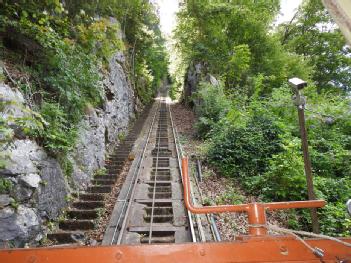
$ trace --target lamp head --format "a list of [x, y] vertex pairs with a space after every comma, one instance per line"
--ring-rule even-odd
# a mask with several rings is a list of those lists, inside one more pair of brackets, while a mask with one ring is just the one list
[[300, 79], [296, 77], [289, 79], [289, 84], [296, 90], [300, 90], [307, 86], [307, 82], [302, 80], [303, 79]]

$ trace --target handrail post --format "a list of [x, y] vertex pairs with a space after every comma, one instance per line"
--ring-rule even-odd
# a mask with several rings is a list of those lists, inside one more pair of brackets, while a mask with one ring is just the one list
[[265, 235], [267, 234], [266, 221], [266, 213], [264, 204], [256, 203], [251, 203], [247, 212], [248, 214], [248, 220], [249, 226], [248, 224], [249, 233], [250, 235], [257, 236]]

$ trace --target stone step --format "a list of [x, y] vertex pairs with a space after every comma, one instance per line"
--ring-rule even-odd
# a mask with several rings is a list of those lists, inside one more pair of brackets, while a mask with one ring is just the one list
[[66, 220], [59, 222], [59, 228], [62, 230], [91, 230], [95, 228], [93, 220], [76, 220], [72, 219], [70, 220]]
[[109, 180], [99, 179], [96, 179], [92, 180], [92, 183], [97, 186], [106, 186], [113, 185], [115, 184], [115, 180]]
[[110, 174], [106, 175], [98, 175], [94, 177], [94, 180], [111, 180], [115, 181], [117, 178], [117, 174]]
[[102, 201], [78, 201], [73, 203], [72, 206], [77, 209], [84, 210], [89, 209], [87, 210], [93, 209], [100, 208], [104, 207], [104, 202]]
[[98, 216], [98, 211], [94, 209], [90, 209], [92, 210], [68, 210], [67, 212], [67, 216], [72, 219], [84, 219], [89, 220], [96, 219]]
[[117, 161], [115, 162], [114, 162], [110, 164], [106, 165], [106, 169], [108, 170], [115, 169], [121, 169], [123, 166], [125, 162], [126, 161]]
[[103, 201], [105, 198], [105, 194], [93, 193], [81, 193], [83, 194], [79, 194], [79, 199], [82, 201]]
[[80, 241], [84, 241], [85, 237], [84, 232], [80, 231], [59, 231], [59, 232], [47, 234], [47, 238], [52, 241], [60, 244], [75, 243]]
[[106, 164], [111, 163], [117, 160], [119, 159], [117, 158], [123, 158], [127, 159], [129, 157], [130, 153], [130, 152], [126, 153], [121, 153], [114, 155], [116, 156], [111, 156], [106, 160]]
[[112, 187], [110, 186], [90, 186], [89, 188], [88, 186], [88, 191], [92, 193], [110, 193], [112, 189]]

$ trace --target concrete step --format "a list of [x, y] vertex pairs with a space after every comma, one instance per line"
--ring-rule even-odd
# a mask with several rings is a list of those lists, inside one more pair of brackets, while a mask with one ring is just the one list
[[67, 216], [71, 219], [78, 219], [89, 220], [96, 219], [98, 216], [98, 211], [94, 209], [89, 209], [91, 210], [68, 210], [67, 212]]
[[91, 192], [92, 193], [110, 193], [112, 189], [112, 187], [110, 186], [91, 186], [89, 187], [88, 187], [87, 191]]
[[60, 222], [59, 223], [59, 228], [62, 230], [90, 230], [94, 229], [94, 222], [91, 220], [76, 220], [72, 219], [70, 220], [64, 220]]
[[106, 175], [99, 175], [94, 177], [94, 180], [114, 180], [114, 182], [117, 178], [117, 175], [115, 174], [108, 174]]
[[82, 210], [87, 210], [93, 209], [100, 208], [104, 207], [104, 202], [102, 201], [77, 201], [79, 202], [74, 202], [72, 205], [74, 208]]
[[92, 183], [97, 186], [107, 186], [114, 185], [116, 180], [112, 180], [100, 179], [95, 179], [91, 181], [93, 182]]
[[52, 241], [61, 244], [65, 244], [70, 243], [72, 246], [72, 243], [77, 243], [75, 242], [83, 241], [85, 238], [84, 232], [80, 231], [59, 231], [59, 232], [47, 234], [47, 238]]
[[81, 193], [83, 194], [79, 194], [79, 199], [82, 201], [103, 201], [105, 198], [105, 194], [93, 193]]

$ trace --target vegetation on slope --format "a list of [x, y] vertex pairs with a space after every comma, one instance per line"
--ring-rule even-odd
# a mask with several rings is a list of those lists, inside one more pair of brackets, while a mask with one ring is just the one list
[[[7, 67], [11, 67], [11, 74], [7, 73], [9, 79], [21, 89], [31, 110], [31, 117], [19, 118], [12, 121], [22, 128], [26, 135], [34, 138], [52, 154], [60, 157], [67, 174], [71, 173], [69, 163], [65, 158], [66, 153], [74, 146], [77, 135], [77, 126], [83, 115], [93, 107], [101, 107], [104, 90], [101, 80], [107, 69], [109, 61], [114, 53], [118, 51], [124, 52], [127, 58], [124, 66], [131, 82], [139, 97], [143, 103], [149, 103], [161, 81], [167, 73], [167, 62], [164, 44], [159, 27], [159, 22], [154, 5], [142, 0], [64, 1], [55, 0], [35, 1], [26, 1], [22, 0], [10, 1], [0, 1], [0, 42], [1, 58]], [[14, 135], [11, 128], [7, 125], [7, 121], [0, 119], [2, 133], [9, 135], [4, 138], [3, 143], [10, 141]]]
[[[209, 73], [219, 79], [221, 84], [216, 86], [204, 82], [200, 83], [197, 93], [194, 98], [199, 104], [196, 109], [198, 117], [197, 128], [199, 136], [207, 141], [207, 160], [223, 174], [241, 183], [248, 194], [255, 195], [266, 201], [276, 201], [303, 200], [307, 199], [306, 185], [296, 109], [291, 99], [291, 92], [286, 81], [292, 77], [299, 77], [311, 83], [304, 91], [307, 98], [306, 117], [316, 192], [317, 196], [326, 200], [329, 205], [319, 210], [322, 233], [334, 235], [349, 235], [351, 227], [351, 221], [345, 210], [345, 201], [350, 198], [351, 182], [350, 175], [351, 143], [350, 101], [347, 93], [350, 87], [350, 50], [340, 32], [335, 26], [319, 1], [315, 0], [305, 1], [292, 21], [275, 29], [271, 25], [279, 10], [279, 1], [192, 1], [185, 2], [178, 16], [179, 24], [175, 34], [178, 51], [181, 55], [183, 68], [187, 68], [190, 64], [202, 64], [203, 75]], [[311, 222], [308, 210], [291, 212], [289, 223], [290, 227], [311, 230]]]

